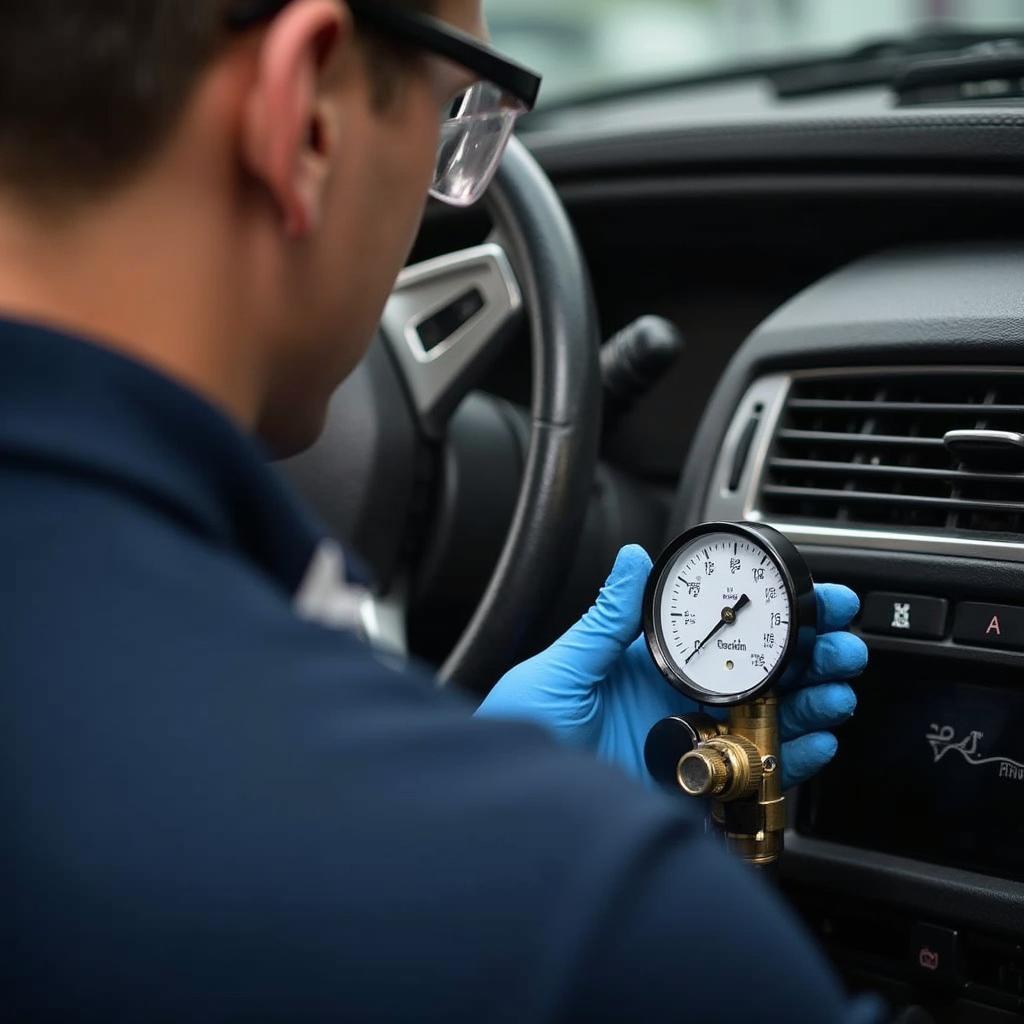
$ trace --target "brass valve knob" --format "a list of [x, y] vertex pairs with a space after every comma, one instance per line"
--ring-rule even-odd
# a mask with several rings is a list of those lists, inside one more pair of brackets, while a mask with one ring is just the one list
[[646, 741], [644, 753], [646, 765], [652, 777], [661, 785], [677, 791], [679, 786], [678, 772], [680, 761], [684, 755], [696, 749], [704, 742], [719, 735], [725, 726], [706, 715], [692, 714], [685, 716], [667, 718], [656, 724], [651, 730]]
[[734, 853], [755, 865], [775, 864], [782, 852], [786, 819], [779, 764], [779, 737], [776, 699], [771, 694], [730, 710], [728, 725], [704, 715], [664, 719], [650, 730], [645, 748], [645, 761], [653, 778], [671, 790], [710, 800], [708, 811]]
[[725, 757], [718, 751], [703, 747], [686, 754], [679, 762], [677, 769], [677, 776], [680, 787], [690, 796], [699, 797], [719, 796], [724, 792], [730, 780], [730, 769]]
[[710, 796], [726, 801], [738, 800], [753, 795], [759, 789], [764, 773], [761, 755], [757, 747], [749, 740], [741, 736], [728, 735], [707, 740], [681, 758], [678, 764], [677, 777], [680, 787], [691, 796]]

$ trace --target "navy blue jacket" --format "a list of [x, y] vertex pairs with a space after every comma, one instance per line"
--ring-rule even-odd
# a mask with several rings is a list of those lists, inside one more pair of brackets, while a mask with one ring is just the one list
[[2, 693], [3, 1007], [17, 1019], [217, 1021], [696, 1021], [701, 1019], [872, 1020], [872, 1008], [850, 1008], [819, 955], [775, 896], [702, 836], [701, 822], [686, 806], [650, 793], [583, 754], [565, 751], [533, 726], [476, 722], [462, 701], [437, 693], [424, 673], [388, 664], [350, 633], [306, 622], [295, 610], [295, 593], [322, 537], [249, 440], [199, 398], [153, 372], [89, 343], [31, 326], [2, 322], [0, 329], [0, 682]]

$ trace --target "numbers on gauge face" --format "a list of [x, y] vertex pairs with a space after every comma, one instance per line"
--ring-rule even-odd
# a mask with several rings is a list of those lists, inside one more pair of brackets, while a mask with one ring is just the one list
[[707, 694], [724, 697], [751, 691], [775, 671], [788, 646], [793, 613], [785, 580], [775, 562], [756, 541], [723, 532], [698, 537], [680, 551], [665, 571], [658, 612], [664, 651], [678, 670]]

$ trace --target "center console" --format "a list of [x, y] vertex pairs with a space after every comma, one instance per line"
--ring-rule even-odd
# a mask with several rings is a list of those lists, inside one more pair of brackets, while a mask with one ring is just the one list
[[845, 732], [843, 758], [800, 797], [797, 827], [799, 834], [1006, 879], [1024, 881], [1024, 815], [1017, 810], [1024, 802], [1024, 691], [1018, 674], [990, 667], [979, 674], [949, 665], [932, 666], [922, 679], [920, 657], [878, 655], [872, 672], [860, 688], [856, 727]]
[[872, 650], [871, 666], [858, 684], [858, 714], [840, 732], [840, 754], [833, 765], [795, 797], [783, 870], [787, 892], [855, 988], [879, 990], [897, 1004], [924, 1003], [941, 1022], [1019, 1020], [1024, 1012], [1024, 436], [1024, 245], [974, 245], [888, 252], [849, 266], [811, 287], [770, 317], [739, 350], [710, 402], [683, 473], [672, 526], [677, 533], [702, 520], [768, 522], [796, 541], [818, 580], [847, 583], [863, 596], [856, 627]]

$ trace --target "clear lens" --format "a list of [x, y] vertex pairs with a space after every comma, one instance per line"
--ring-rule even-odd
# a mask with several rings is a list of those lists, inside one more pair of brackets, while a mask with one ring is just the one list
[[449, 204], [462, 207], [472, 205], [481, 197], [493, 178], [517, 120], [525, 110], [520, 103], [489, 82], [481, 82], [474, 85], [453, 104], [450, 117], [442, 123], [437, 165], [431, 195]]

